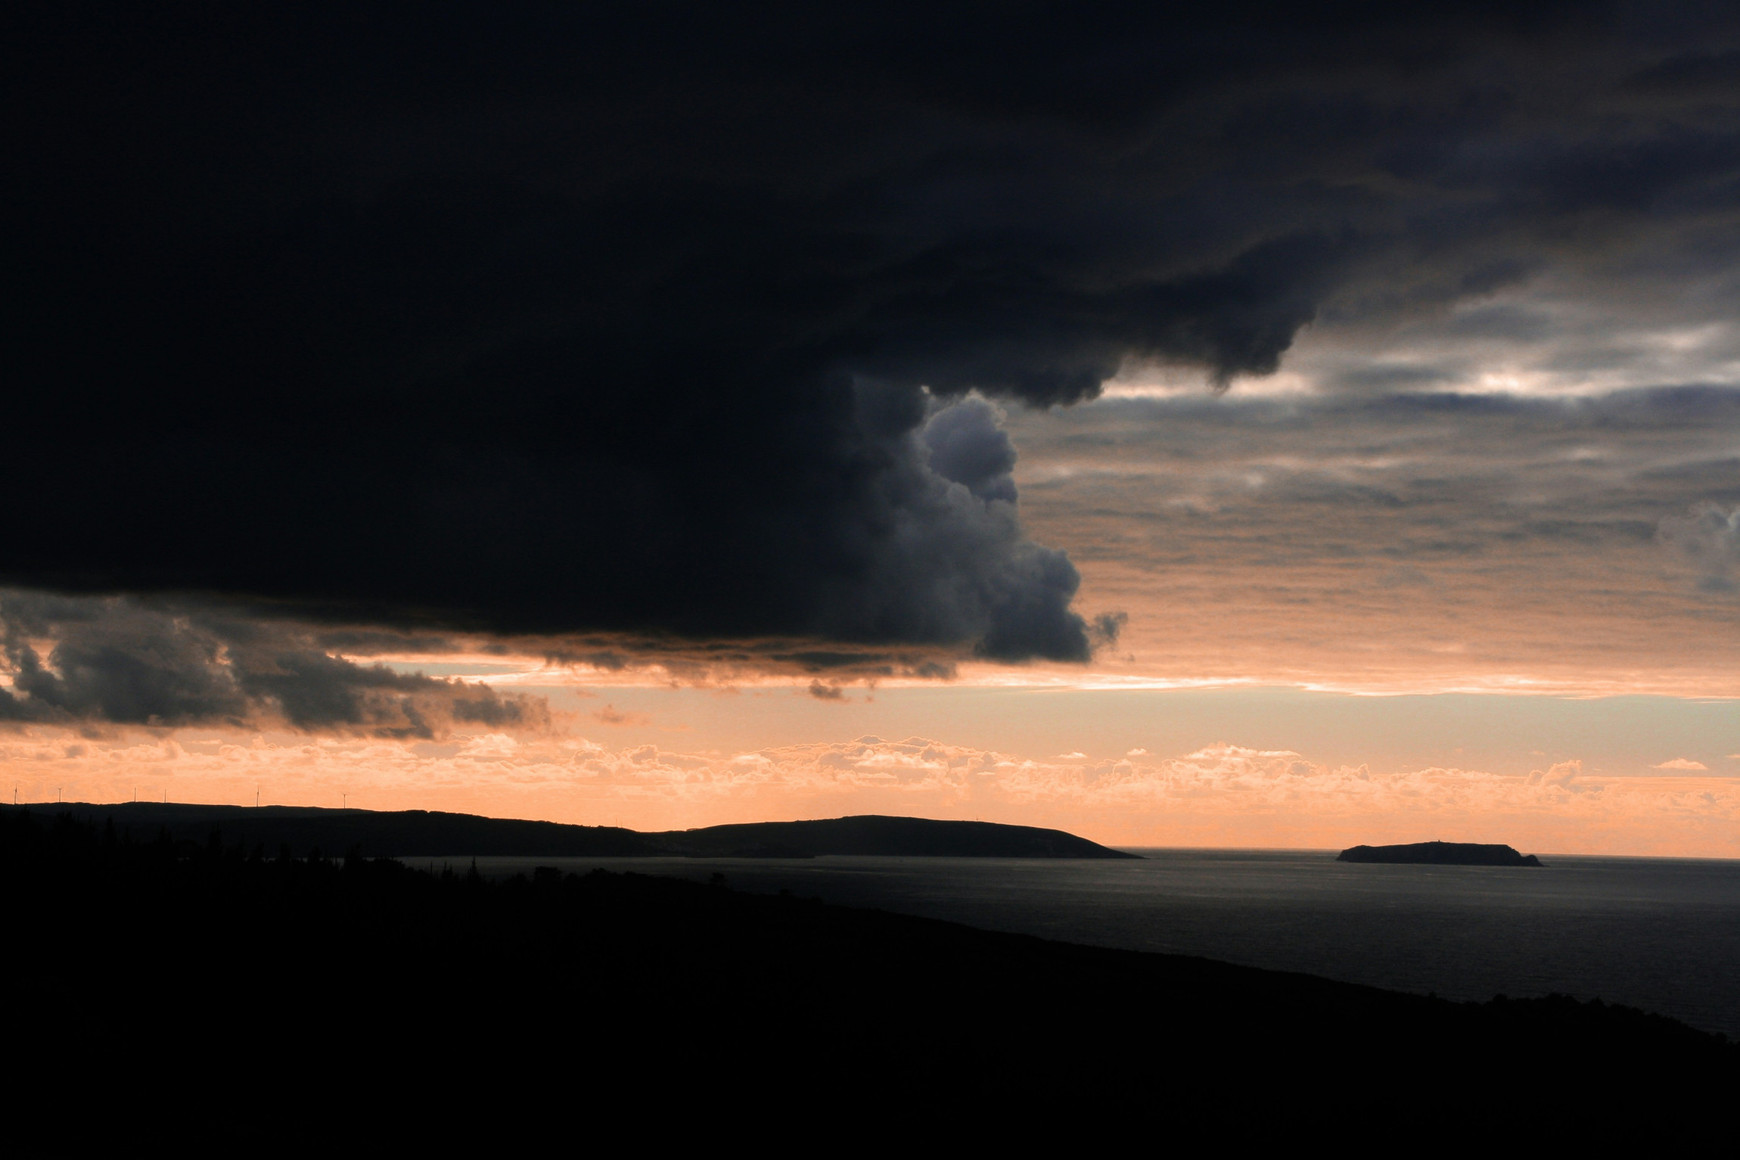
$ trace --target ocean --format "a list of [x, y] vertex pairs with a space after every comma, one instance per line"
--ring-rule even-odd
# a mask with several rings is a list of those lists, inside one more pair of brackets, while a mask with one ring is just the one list
[[[722, 873], [734, 889], [808, 897], [1086, 944], [1197, 956], [1460, 1000], [1561, 993], [1635, 1006], [1740, 1040], [1740, 861], [1542, 855], [1545, 869], [1342, 864], [1332, 851], [1134, 849], [1142, 861], [855, 857], [803, 859], [478, 858], [480, 871], [500, 877], [548, 864], [576, 873], [600, 868], [705, 880]], [[416, 858], [413, 864], [439, 867], [443, 860]]]

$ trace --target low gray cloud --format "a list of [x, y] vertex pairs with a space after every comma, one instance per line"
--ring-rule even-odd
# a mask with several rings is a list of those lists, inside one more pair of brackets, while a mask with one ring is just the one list
[[1661, 541], [1699, 569], [1701, 587], [1714, 592], [1733, 592], [1736, 587], [1731, 575], [1740, 561], [1740, 508], [1726, 509], [1712, 502], [1696, 505], [1687, 516], [1665, 518], [1659, 523], [1658, 534]]
[[228, 607], [124, 598], [70, 598], [8, 590], [0, 593], [0, 621], [4, 650], [0, 674], [10, 679], [10, 688], [0, 687], [0, 721], [161, 726], [224, 724], [255, 727], [276, 724], [311, 732], [359, 733], [384, 737], [435, 738], [458, 726], [535, 729], [548, 723], [548, 707], [538, 698], [499, 695], [486, 686], [357, 663], [327, 652], [308, 626], [240, 617]]
[[[238, 719], [248, 712], [249, 698], [225, 654], [223, 640], [182, 620], [124, 605], [77, 608], [77, 602], [57, 602], [52, 606], [19, 610], [19, 597], [9, 595], [0, 609], [5, 625], [5, 654], [12, 686], [10, 694], [0, 689], [0, 719], [87, 720], [166, 725]], [[51, 653], [43, 659], [29, 637], [46, 631], [55, 634]], [[76, 609], [76, 616], [55, 615]]]
[[1013, 414], [1024, 518], [1037, 537], [1069, 549], [1097, 603], [1131, 611], [1117, 651], [1169, 672], [1392, 685], [1414, 674], [1455, 673], [1454, 679], [1593, 688], [1729, 688], [1740, 636], [1711, 626], [1728, 609], [1708, 599], [1740, 581], [1740, 482], [1734, 459], [1740, 388], [1665, 384], [1587, 395], [1423, 393], [1380, 395], [1299, 389], [1278, 395], [1181, 393], [1107, 398], [1046, 416]]
[[[1167, 561], [1249, 545], [1273, 565], [1334, 555], [1401, 562], [1473, 556], [1532, 544], [1597, 565], [1602, 552], [1635, 552], [1660, 533], [1680, 551], [1716, 564], [1726, 558], [1717, 527], [1740, 501], [1740, 475], [1734, 472], [1732, 432], [1740, 428], [1740, 389], [1659, 387], [1586, 397], [1431, 394], [1361, 397], [1342, 396], [1116, 399], [1020, 426], [1030, 472], [1024, 491], [1030, 519], [1083, 560], [1101, 555], [1066, 533], [1071, 520], [1116, 528], [1123, 538], [1108, 551], [1163, 576]], [[1688, 509], [1720, 500], [1689, 518]]]
[[657, 670], [666, 679], [678, 684], [729, 686], [740, 680], [787, 676], [847, 683], [871, 683], [893, 677], [924, 680], [951, 680], [956, 676], [961, 652], [959, 646], [907, 647], [896, 649], [837, 641], [818, 649], [813, 640], [754, 639], [695, 641], [673, 636], [614, 634], [606, 636], [490, 638], [494, 643], [528, 657], [541, 656], [551, 667], [614, 674]]

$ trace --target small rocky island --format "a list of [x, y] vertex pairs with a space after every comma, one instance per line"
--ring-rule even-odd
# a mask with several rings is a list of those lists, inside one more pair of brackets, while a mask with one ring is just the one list
[[1523, 855], [1509, 845], [1433, 841], [1421, 843], [1378, 846], [1360, 845], [1342, 851], [1336, 860], [1345, 862], [1537, 867], [1543, 866], [1535, 855]]

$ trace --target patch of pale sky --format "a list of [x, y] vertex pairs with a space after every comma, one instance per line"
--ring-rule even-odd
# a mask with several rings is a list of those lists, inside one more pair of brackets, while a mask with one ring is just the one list
[[[1121, 367], [1117, 375], [1103, 384], [1101, 396], [1110, 399], [1165, 398], [1213, 393], [1211, 376], [1199, 368], [1130, 361]], [[1318, 388], [1312, 377], [1284, 367], [1271, 375], [1239, 377], [1233, 389], [1245, 397], [1281, 397], [1311, 393]]]
[[[1543, 398], [1593, 396], [1626, 389], [1687, 383], [1740, 385], [1740, 331], [1724, 316], [1687, 321], [1680, 310], [1655, 309], [1601, 295], [1598, 287], [1567, 287], [1548, 282], [1515, 288], [1489, 297], [1463, 302], [1446, 311], [1376, 325], [1359, 321], [1321, 322], [1300, 331], [1275, 375], [1238, 378], [1231, 390], [1246, 398], [1281, 397], [1337, 391], [1352, 377], [1369, 381], [1391, 391], [1424, 390]], [[1131, 362], [1106, 387], [1107, 398], [1169, 397], [1208, 390], [1207, 377], [1190, 369]], [[1495, 325], [1496, 320], [1528, 320], [1528, 325]]]

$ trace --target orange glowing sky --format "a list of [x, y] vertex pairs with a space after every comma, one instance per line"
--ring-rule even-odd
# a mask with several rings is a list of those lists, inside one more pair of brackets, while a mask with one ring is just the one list
[[1398, 8], [1397, 23], [1266, 38], [1176, 23], [1011, 27], [1069, 69], [1008, 68], [997, 37], [907, 59], [942, 36], [889, 34], [901, 53], [820, 69], [846, 42], [772, 58], [706, 49], [706, 65], [590, 26], [463, 38], [426, 59], [483, 60], [411, 117], [400, 95], [427, 89], [420, 52], [375, 53], [338, 30], [271, 61], [221, 25], [107, 50], [138, 72], [37, 59], [44, 122], [21, 137], [18, 281], [30, 313], [7, 341], [18, 409], [0, 557], [0, 760], [19, 801], [167, 799], [433, 809], [646, 828], [880, 812], [1058, 826], [1109, 844], [1322, 847], [1446, 838], [1560, 852], [1740, 857], [1740, 345], [1733, 52], [1694, 19], [1642, 33], [1591, 19], [1460, 24]]
[[795, 662], [719, 662], [720, 650], [628, 642], [607, 661], [563, 659], [537, 641], [378, 645], [349, 659], [489, 688], [540, 708], [521, 722], [478, 726], [456, 717], [418, 737], [381, 730], [298, 730], [271, 719], [158, 728], [30, 723], [0, 734], [0, 756], [21, 800], [170, 800], [443, 809], [649, 829], [870, 812], [976, 818], [1062, 827], [1111, 844], [1315, 847], [1429, 839], [1500, 841], [1538, 851], [1740, 857], [1740, 641], [1726, 555], [1685, 551], [1675, 538], [1696, 530], [1698, 465], [1731, 463], [1734, 431], [1698, 426], [1628, 435], [1512, 391], [1508, 411], [1475, 409], [1448, 425], [1382, 403], [1347, 405], [1329, 434], [1311, 416], [1322, 397], [1237, 389], [1221, 398], [1198, 391], [1120, 391], [1061, 412], [1009, 412], [1024, 517], [1037, 540], [1066, 549], [1082, 571], [1081, 610], [1123, 613], [1123, 631], [1087, 665], [957, 660], [953, 679]]
[[[1083, 610], [1124, 612], [1125, 630], [1088, 665], [960, 663], [952, 680], [711, 664], [680, 648], [678, 660], [626, 650], [613, 664], [566, 662], [484, 641], [461, 651], [378, 650], [352, 658], [532, 697], [549, 712], [518, 727], [473, 727], [455, 719], [430, 737], [289, 730], [283, 723], [165, 728], [24, 726], [0, 736], [0, 758], [23, 800], [152, 798], [452, 810], [660, 830], [735, 821], [879, 812], [1059, 826], [1111, 844], [1312, 847], [1433, 839], [1507, 842], [1532, 851], [1740, 857], [1740, 644], [1731, 596], [1706, 582], [1710, 566], [1625, 523], [1641, 477], [1660, 460], [1726, 453], [1726, 431], [1576, 457], [1525, 434], [1508, 450], [1475, 423], [1466, 446], [1351, 461], [1340, 447], [1309, 449], [1248, 438], [1247, 463], [1193, 460], [1176, 446], [1256, 402], [1196, 394], [1173, 400], [1112, 398], [1066, 412], [1014, 414], [1025, 514], [1039, 539], [1068, 549], [1083, 571]], [[1374, 480], [1404, 491], [1408, 472], [1462, 477], [1419, 504], [1374, 503]], [[1569, 506], [1591, 525], [1574, 536], [1517, 534], [1552, 508]]]

